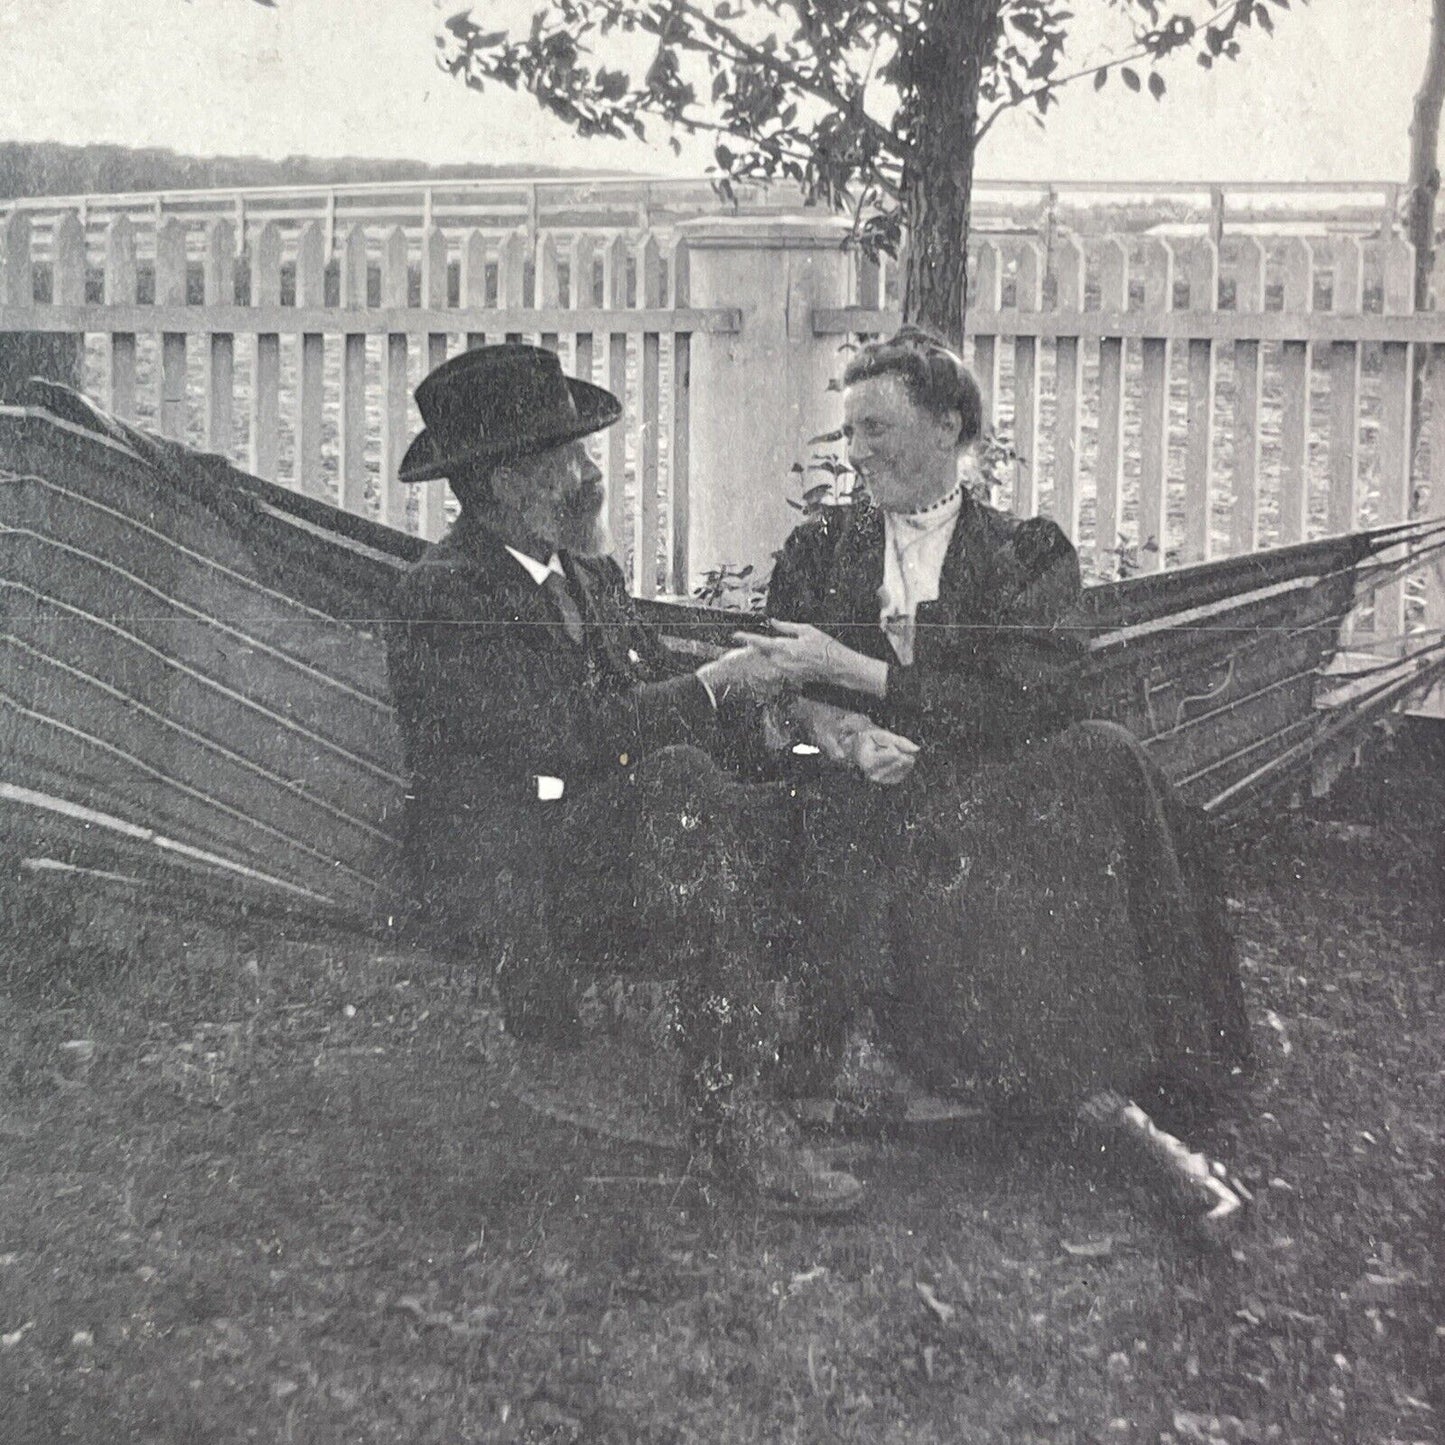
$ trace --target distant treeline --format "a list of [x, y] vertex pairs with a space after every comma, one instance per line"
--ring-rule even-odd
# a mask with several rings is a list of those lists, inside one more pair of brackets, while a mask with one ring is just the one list
[[199, 157], [180, 154], [165, 148], [132, 148], [114, 145], [75, 146], [51, 142], [0, 142], [0, 199], [29, 196], [251, 186], [296, 185], [316, 186], [390, 181], [475, 179], [552, 176], [587, 173], [575, 169], [515, 164], [492, 165], [467, 163], [429, 166], [414, 161], [296, 156], [275, 160], [246, 156]]

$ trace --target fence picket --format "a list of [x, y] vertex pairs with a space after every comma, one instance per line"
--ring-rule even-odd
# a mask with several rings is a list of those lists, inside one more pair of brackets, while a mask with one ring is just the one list
[[67, 212], [56, 224], [52, 240], [53, 273], [52, 304], [78, 307], [85, 304], [85, 274], [86, 258], [84, 229], [75, 213]]
[[[1030, 517], [1037, 513], [1039, 484], [1038, 453], [1040, 408], [1039, 343], [1036, 337], [1017, 336], [1014, 341], [1014, 409], [1013, 432], [1017, 457], [1012, 508], [1019, 516]], [[1043, 255], [1038, 243], [1026, 242], [1019, 246], [1016, 255], [1016, 310], [1030, 314], [1041, 312], [1043, 301]]]
[[[481, 310], [487, 307], [487, 252], [485, 235], [479, 230], [473, 229], [465, 235], [460, 255], [459, 298], [461, 307], [468, 310]], [[468, 350], [486, 344], [486, 333], [467, 332], [464, 344]]]
[[[1263, 355], [1261, 343], [1254, 340], [1236, 341], [1234, 349], [1235, 394], [1233, 492], [1230, 517], [1230, 551], [1233, 556], [1256, 550], [1258, 544], [1261, 438], [1261, 414], [1263, 387]], [[1264, 312], [1267, 256], [1263, 246], [1251, 237], [1241, 239], [1236, 277], [1236, 311], [1250, 314]]]
[[[591, 308], [594, 300], [593, 290], [596, 243], [594, 237], [580, 233], [575, 239], [571, 255], [571, 280], [570, 301], [573, 309]], [[588, 332], [575, 335], [574, 373], [586, 381], [592, 381], [595, 358], [593, 333]]]
[[[404, 529], [408, 526], [409, 497], [397, 478], [397, 471], [408, 440], [408, 336], [402, 332], [387, 334], [384, 359], [381, 446], [381, 520], [388, 525]], [[402, 227], [396, 225], [383, 241], [381, 272], [381, 303], [384, 308], [405, 308], [408, 304], [408, 260], [406, 234]]]
[[[428, 309], [441, 310], [446, 308], [448, 299], [448, 249], [445, 231], [433, 224], [423, 237], [421, 291], [422, 305]], [[446, 482], [437, 479], [417, 486], [420, 535], [430, 540], [438, 539], [446, 531]], [[428, 333], [425, 357], [425, 372], [429, 373], [446, 362], [449, 348], [447, 332]]]
[[[107, 306], [133, 306], [137, 298], [137, 263], [134, 226], [127, 216], [119, 215], [108, 226], [104, 282], [104, 301]], [[107, 397], [109, 410], [120, 419], [129, 421], [135, 417], [136, 353], [136, 337], [134, 332], [117, 332], [110, 335]]]
[[[535, 255], [535, 304], [540, 309], [559, 309], [561, 296], [560, 263], [557, 243], [553, 233], [547, 232], [542, 235], [537, 245]], [[558, 332], [543, 332], [539, 338], [541, 346], [554, 351], [559, 350], [560, 342]]]
[[[325, 337], [319, 333], [305, 333], [300, 336], [299, 373], [296, 425], [296, 454], [293, 466], [293, 485], [308, 495], [325, 498], [327, 493], [322, 470], [322, 432], [324, 404]], [[319, 222], [310, 222], [302, 229], [298, 244], [296, 264], [296, 303], [298, 307], [325, 306], [325, 246], [323, 230]]]
[[[997, 337], [977, 334], [974, 338], [973, 370], [981, 392], [983, 425], [985, 433], [993, 431], [997, 423], [997, 401], [1000, 373]], [[980, 310], [997, 312], [1002, 306], [1002, 260], [998, 245], [985, 239], [978, 247], [975, 305]]]
[[[660, 415], [660, 335], [650, 330], [642, 336], [639, 382], [640, 420], [637, 479], [641, 533], [637, 582], [640, 596], [656, 596], [660, 529], [659, 470]], [[644, 308], [662, 306], [662, 261], [656, 237], [650, 234], [643, 241], [636, 255], [638, 303]]]
[[[86, 247], [84, 227], [76, 213], [68, 211], [57, 221], [52, 241], [53, 267], [52, 303], [65, 306], [83, 306], [85, 302], [86, 278]], [[66, 371], [76, 385], [82, 384], [85, 339], [83, 331], [72, 337]]]
[[[1079, 460], [1082, 408], [1082, 369], [1078, 337], [1058, 337], [1055, 350], [1054, 483], [1052, 515], [1072, 541], [1079, 541]], [[1084, 311], [1084, 254], [1077, 242], [1065, 236], [1055, 245], [1053, 261], [1056, 285], [1055, 309], [1061, 312]]]
[[[187, 424], [187, 387], [186, 364], [187, 340], [185, 332], [167, 331], [161, 335], [161, 362], [158, 419], [161, 433], [168, 437], [184, 440]], [[179, 220], [173, 217], [164, 222], [156, 231], [155, 302], [157, 307], [174, 308], [186, 306], [186, 233]]]
[[[672, 537], [670, 592], [686, 596], [692, 591], [688, 538], [690, 515], [690, 369], [691, 335], [680, 331], [673, 337], [672, 420], [669, 458], [670, 462]], [[674, 309], [689, 307], [690, 289], [690, 268], [688, 246], [684, 239], [674, 245], [670, 270]]]
[[[1137, 537], [1138, 570], [1145, 573], [1161, 570], [1166, 560], [1166, 541], [1171, 342], [1166, 338], [1146, 337], [1141, 341], [1140, 452], [1140, 480]], [[1169, 245], [1153, 238], [1143, 244], [1144, 312], [1155, 315], [1173, 308], [1174, 255]]]
[[[1334, 342], [1330, 349], [1330, 408], [1329, 451], [1330, 471], [1326, 525], [1331, 532], [1346, 532], [1355, 525], [1358, 512], [1359, 432], [1359, 404], [1362, 348], [1355, 342]], [[1334, 238], [1334, 277], [1332, 310], [1337, 313], [1359, 313], [1363, 308], [1363, 255], [1359, 241], [1352, 237]]]
[[[626, 411], [627, 339], [625, 333], [610, 333], [608, 343], [606, 386], [624, 403], [624, 419], [606, 432], [605, 480], [609, 531], [622, 559], [624, 570], [632, 578], [632, 565], [636, 550], [627, 520], [625, 486], [628, 419]], [[625, 309], [627, 305], [627, 272], [628, 250], [625, 237], [618, 235], [606, 247], [603, 254], [604, 270], [604, 308]]]
[[[1124, 450], [1124, 377], [1125, 345], [1122, 337], [1102, 337], [1099, 344], [1099, 407], [1096, 475], [1095, 564], [1102, 576], [1113, 571], [1121, 538], [1120, 527]], [[1128, 307], [1129, 281], [1129, 256], [1122, 240], [1109, 237], [1098, 247], [1097, 262], [1101, 311], [1124, 312]]]
[[[507, 310], [519, 310], [525, 306], [525, 270], [528, 241], [527, 232], [512, 231], [501, 243], [498, 256], [498, 306]], [[522, 332], [508, 332], [505, 339], [510, 342], [522, 341]]]
[[[1280, 543], [1287, 544], [1305, 539], [1309, 507], [1309, 457], [1313, 348], [1309, 340], [1283, 342], [1281, 364], [1281, 430]], [[1296, 237], [1284, 244], [1282, 272], [1284, 310], [1296, 313], [1313, 310], [1314, 280], [1314, 257], [1308, 241]]]
[[[251, 410], [250, 471], [268, 480], [277, 480], [279, 461], [280, 402], [280, 335], [274, 332], [257, 334]], [[281, 242], [279, 228], [269, 221], [259, 232], [252, 259], [251, 306], [280, 306]]]
[[[1185, 564], [1207, 559], [1212, 553], [1211, 485], [1213, 465], [1213, 419], [1216, 384], [1215, 346], [1211, 339], [1201, 338], [1188, 341], [1187, 360], [1187, 403], [1184, 472], [1184, 532], [1180, 561]], [[1189, 246], [1185, 254], [1185, 271], [1189, 289], [1189, 310], [1196, 312], [1215, 312], [1218, 304], [1219, 262], [1218, 247], [1212, 239], [1202, 239]]]
[[[1382, 344], [1379, 478], [1376, 521], [1381, 524], [1405, 520], [1409, 513], [1412, 460], [1410, 443], [1413, 431], [1412, 402], [1414, 367], [1413, 347], [1408, 343], [1386, 342]], [[1383, 284], [1383, 310], [1388, 314], [1408, 314], [1414, 311], [1413, 283], [1415, 260], [1415, 248], [1400, 236], [1393, 236], [1384, 243], [1382, 256]], [[1377, 640], [1389, 640], [1396, 656], [1404, 650], [1405, 594], [1403, 581], [1392, 581], [1378, 589], [1374, 602], [1374, 630]]]
[[[210, 337], [207, 352], [205, 410], [206, 445], [213, 451], [228, 457], [233, 454], [234, 400], [234, 336], [228, 333], [216, 333]], [[203, 268], [205, 306], [234, 306], [236, 297], [235, 276], [235, 237], [230, 222], [221, 217], [208, 225]]]
[[[368, 475], [366, 456], [367, 423], [366, 392], [367, 339], [365, 333], [346, 333], [343, 348], [338, 487], [339, 505], [349, 511], [365, 512]], [[368, 304], [369, 245], [366, 230], [357, 224], [349, 228], [341, 249], [340, 266], [340, 303], [344, 309], [364, 310]]]

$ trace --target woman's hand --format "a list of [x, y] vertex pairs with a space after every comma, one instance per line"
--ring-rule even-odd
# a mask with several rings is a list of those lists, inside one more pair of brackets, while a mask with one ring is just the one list
[[892, 786], [903, 782], [914, 769], [920, 746], [907, 738], [875, 725], [856, 730], [849, 739], [849, 759], [868, 781], [882, 786]]
[[737, 633], [733, 640], [768, 657], [787, 680], [797, 686], [830, 685], [878, 697], [885, 696], [887, 683], [887, 664], [850, 649], [810, 624], [772, 621], [773, 634]]

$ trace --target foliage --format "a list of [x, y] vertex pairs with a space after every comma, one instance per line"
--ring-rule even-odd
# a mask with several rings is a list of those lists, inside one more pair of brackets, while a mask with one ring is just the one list
[[[896, 254], [907, 194], [923, 182], [951, 113], [972, 105], [974, 144], [1009, 110], [1027, 110], [1041, 121], [1063, 87], [1087, 79], [1101, 89], [1115, 73], [1126, 89], [1162, 98], [1167, 86], [1160, 64], [1173, 55], [1192, 53], [1204, 68], [1238, 55], [1245, 30], [1273, 33], [1274, 11], [1290, 9], [1290, 0], [1105, 0], [1129, 26], [1131, 43], [1099, 63], [1070, 67], [1067, 50], [1076, 16], [1058, 0], [673, 0], [556, 0], [536, 11], [525, 34], [496, 28], [463, 9], [439, 24], [439, 65], [480, 91], [489, 80], [531, 93], [541, 107], [586, 136], [642, 137], [653, 120], [670, 127], [675, 150], [679, 133], [712, 137], [719, 189], [728, 196], [735, 181], [783, 179], [798, 183], [810, 200], [854, 212], [859, 239], [869, 252]], [[944, 63], [958, 60], [958, 39], [972, 46], [972, 79]], [[956, 158], [971, 175], [971, 157]]]
[[754, 565], [747, 564], [740, 567], [735, 564], [724, 562], [704, 572], [702, 585], [694, 589], [693, 596], [703, 606], [731, 611], [743, 610], [758, 614], [763, 611], [767, 587], [754, 576]]

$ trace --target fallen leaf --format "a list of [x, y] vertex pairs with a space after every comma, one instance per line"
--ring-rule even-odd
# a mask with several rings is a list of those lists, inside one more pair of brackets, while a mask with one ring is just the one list
[[1066, 1241], [1061, 1241], [1061, 1245], [1065, 1252], [1074, 1257], [1083, 1258], [1103, 1258], [1112, 1254], [1113, 1242], [1109, 1235], [1100, 1239], [1076, 1244]]
[[946, 1324], [951, 1323], [957, 1313], [957, 1308], [939, 1299], [929, 1285], [923, 1281], [915, 1281], [915, 1288], [924, 1302], [937, 1316], [942, 1323]]

